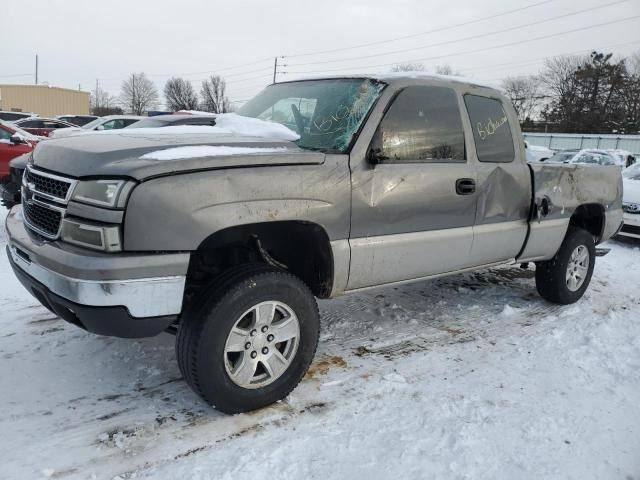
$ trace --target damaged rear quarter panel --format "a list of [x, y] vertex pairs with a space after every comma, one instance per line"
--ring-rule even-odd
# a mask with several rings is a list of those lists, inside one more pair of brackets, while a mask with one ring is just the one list
[[580, 205], [600, 205], [605, 215], [605, 223], [599, 242], [607, 240], [616, 232], [622, 220], [622, 181], [620, 169], [615, 166], [603, 166], [568, 164], [549, 164], [531, 163], [530, 167], [533, 173], [534, 195], [535, 204], [539, 206], [545, 197], [549, 203], [549, 214], [537, 220], [534, 209], [531, 221], [531, 230], [526, 247], [520, 258], [521, 261], [544, 260], [551, 258], [559, 248], [566, 233], [571, 217]]

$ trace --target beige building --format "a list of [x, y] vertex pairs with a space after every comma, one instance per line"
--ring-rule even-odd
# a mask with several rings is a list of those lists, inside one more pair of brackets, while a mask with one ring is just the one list
[[44, 85], [28, 85], [0, 84], [0, 110], [30, 112], [46, 117], [68, 114], [89, 115], [89, 92], [82, 91]]

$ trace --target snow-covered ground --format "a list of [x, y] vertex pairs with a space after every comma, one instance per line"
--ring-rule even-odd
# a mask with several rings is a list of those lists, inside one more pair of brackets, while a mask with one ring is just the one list
[[[203, 404], [179, 377], [170, 334], [138, 341], [93, 336], [57, 319], [32, 299], [14, 279], [4, 254], [0, 258], [0, 479], [199, 479], [432, 479], [640, 479], [640, 244], [610, 242], [611, 253], [597, 262], [593, 281], [583, 301], [565, 308], [546, 303], [536, 295], [531, 270], [498, 269], [354, 295], [320, 302], [323, 325], [318, 355], [308, 376], [286, 401], [247, 415], [225, 416]], [[7, 242], [0, 228], [0, 248]]]

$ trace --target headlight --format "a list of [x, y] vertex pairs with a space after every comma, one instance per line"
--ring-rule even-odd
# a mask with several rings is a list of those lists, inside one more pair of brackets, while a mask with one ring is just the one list
[[124, 180], [95, 180], [91, 181], [79, 181], [75, 187], [71, 200], [87, 203], [93, 205], [114, 208], [124, 208], [128, 197], [135, 184], [133, 182]]
[[98, 250], [109, 252], [118, 252], [122, 250], [121, 233], [120, 225], [112, 225], [100, 224], [96, 222], [82, 221], [69, 218], [65, 218], [62, 222], [61, 239], [66, 242]]

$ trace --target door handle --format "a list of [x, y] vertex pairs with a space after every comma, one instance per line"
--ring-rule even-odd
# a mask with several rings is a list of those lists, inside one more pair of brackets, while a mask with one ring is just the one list
[[456, 193], [459, 195], [470, 195], [476, 192], [476, 184], [474, 180], [469, 178], [462, 178], [456, 180]]

